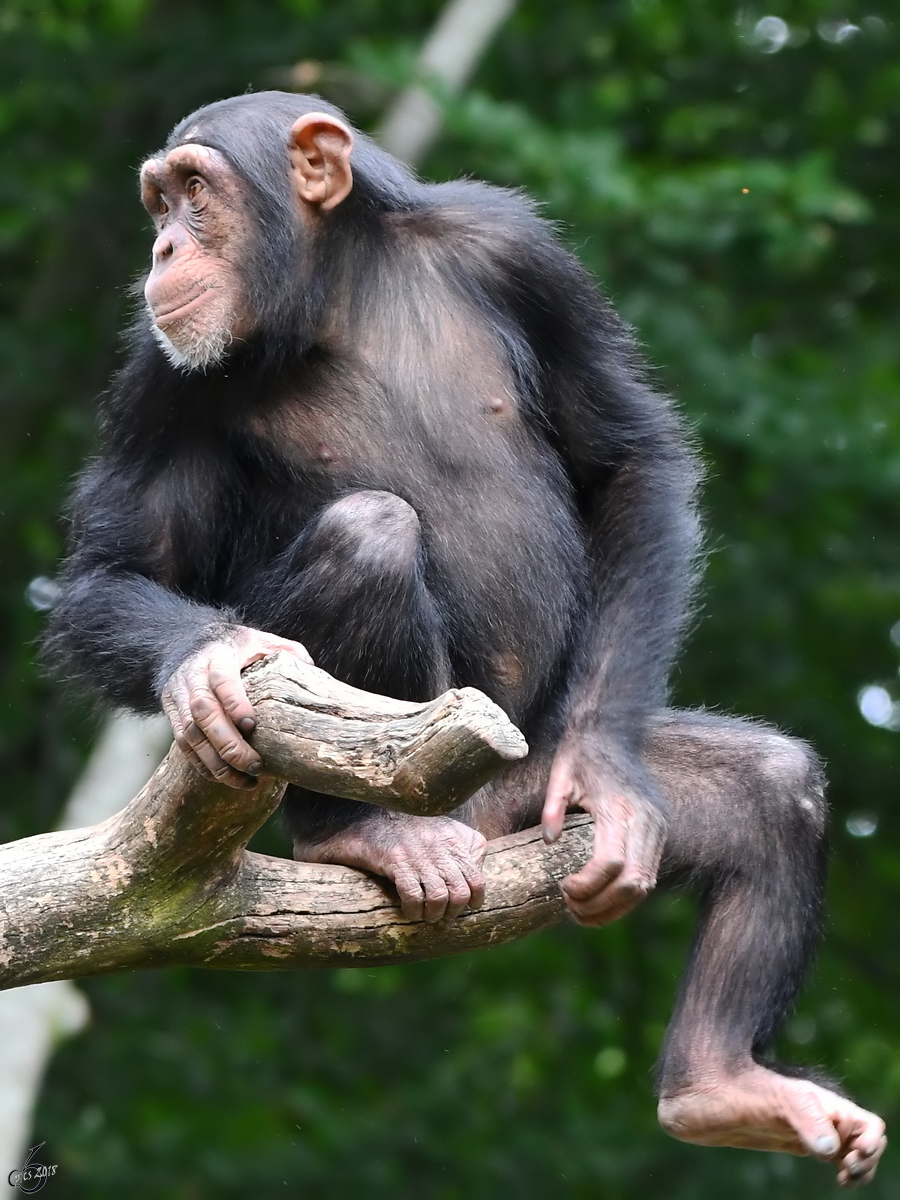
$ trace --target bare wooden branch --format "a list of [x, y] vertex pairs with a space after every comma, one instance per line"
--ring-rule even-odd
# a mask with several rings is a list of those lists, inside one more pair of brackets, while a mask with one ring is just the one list
[[183, 964], [242, 969], [381, 964], [436, 956], [508, 941], [557, 922], [565, 912], [557, 882], [590, 855], [590, 820], [572, 817], [561, 840], [548, 848], [534, 829], [489, 844], [483, 908], [434, 925], [402, 918], [389, 883], [345, 867], [297, 863], [248, 852], [245, 844], [279, 804], [286, 778], [319, 789], [413, 812], [438, 813], [458, 804], [503, 765], [528, 751], [520, 734], [488, 699], [471, 688], [449, 693], [424, 706], [395, 701], [349, 688], [316, 669], [279, 655], [249, 669], [245, 676], [258, 719], [255, 741], [270, 774], [250, 793], [203, 781], [174, 747], [145, 788], [122, 812], [91, 828], [59, 831], [0, 846], [0, 987], [142, 967]]
[[421, 705], [376, 695], [342, 684], [322, 670], [281, 655], [248, 668], [243, 677], [259, 720], [254, 744], [271, 774], [315, 791], [347, 797], [424, 816], [450, 812], [488, 781], [503, 765], [526, 756], [528, 748], [524, 738], [499, 707], [473, 687], [449, 691], [433, 701]]

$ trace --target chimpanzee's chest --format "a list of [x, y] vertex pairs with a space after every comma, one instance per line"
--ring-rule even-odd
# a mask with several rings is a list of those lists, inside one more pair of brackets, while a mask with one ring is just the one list
[[[297, 532], [332, 500], [354, 490], [385, 490], [400, 496], [416, 509], [428, 539], [439, 549], [466, 556], [475, 542], [485, 551], [495, 539], [494, 553], [502, 559], [517, 550], [523, 554], [534, 537], [558, 529], [560, 518], [571, 513], [571, 488], [561, 463], [536, 421], [529, 421], [506, 373], [486, 366], [480, 375], [448, 370], [440, 376], [424, 370], [419, 378], [400, 380], [364, 368], [322, 370], [284, 394], [275, 405], [253, 418], [253, 431], [260, 453], [253, 486], [261, 500], [273, 486], [281, 491], [284, 519]], [[274, 505], [270, 496], [264, 502], [271, 512]]]
[[488, 364], [480, 375], [451, 366], [440, 372], [423, 370], [419, 378], [400, 380], [362, 369], [323, 371], [256, 416], [252, 426], [258, 461], [248, 480], [247, 502], [263, 518], [249, 520], [248, 526], [268, 530], [263, 556], [275, 557], [335, 500], [355, 490], [388, 491], [410, 503], [420, 519], [427, 574], [435, 587], [452, 591], [460, 604], [476, 603], [480, 611], [505, 619], [510, 604], [538, 608], [582, 570], [583, 542], [566, 471], [537, 421], [528, 419], [508, 377]]

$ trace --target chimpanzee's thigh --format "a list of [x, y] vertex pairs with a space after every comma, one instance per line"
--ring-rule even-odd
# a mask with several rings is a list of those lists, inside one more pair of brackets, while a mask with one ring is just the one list
[[[451, 685], [447, 640], [438, 606], [425, 584], [425, 566], [419, 518], [411, 506], [393, 493], [374, 491], [352, 492], [326, 507], [282, 555], [256, 576], [237, 606], [246, 623], [304, 643], [317, 665], [348, 684], [397, 698], [418, 701], [429, 700]], [[284, 812], [296, 844], [320, 840], [372, 814], [372, 806], [289, 787], [285, 795]]]
[[419, 519], [412, 507], [393, 493], [377, 491], [352, 492], [326, 507], [283, 554], [253, 580], [249, 592], [240, 598], [239, 607], [246, 622], [304, 643], [318, 667], [355, 686], [409, 700], [429, 700], [451, 684], [446, 637], [437, 604], [425, 585], [424, 556]]

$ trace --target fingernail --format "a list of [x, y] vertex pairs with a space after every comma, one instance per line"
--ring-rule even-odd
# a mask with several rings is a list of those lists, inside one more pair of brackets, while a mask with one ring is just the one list
[[832, 1135], [822, 1135], [813, 1142], [815, 1152], [825, 1155], [834, 1154], [838, 1148], [838, 1140]]
[[545, 843], [552, 844], [556, 839], [556, 832], [546, 824], [542, 826], [542, 836]]
[[252, 776], [259, 776], [262, 770], [262, 766], [261, 762], [256, 762], [247, 766], [246, 773]]
[[251, 733], [255, 728], [255, 719], [248, 717], [244, 717], [239, 722], [239, 729], [244, 733]]

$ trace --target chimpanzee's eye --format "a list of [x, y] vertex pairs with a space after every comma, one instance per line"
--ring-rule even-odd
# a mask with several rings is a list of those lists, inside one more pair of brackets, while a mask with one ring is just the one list
[[192, 202], [204, 189], [203, 181], [197, 177], [193, 177], [187, 182], [186, 192], [187, 198]]

